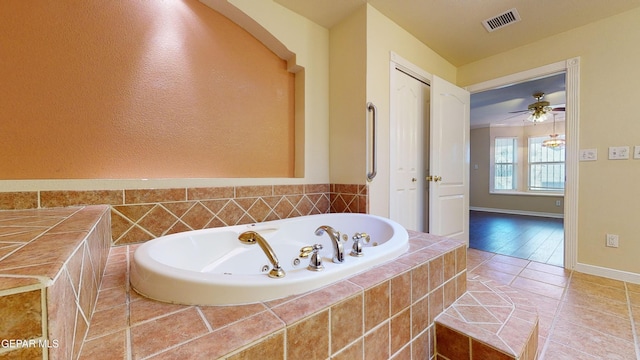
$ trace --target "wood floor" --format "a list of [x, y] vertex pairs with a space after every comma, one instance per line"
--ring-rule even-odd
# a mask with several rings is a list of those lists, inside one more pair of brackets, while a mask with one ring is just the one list
[[557, 266], [563, 266], [564, 256], [564, 232], [562, 219], [505, 214], [475, 211], [470, 211], [469, 224], [470, 244], [471, 248]]

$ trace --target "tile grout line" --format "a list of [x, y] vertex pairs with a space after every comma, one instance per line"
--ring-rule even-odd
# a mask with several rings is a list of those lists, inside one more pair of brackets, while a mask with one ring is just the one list
[[540, 352], [539, 351], [540, 359], [537, 360], [544, 360], [546, 355], [547, 350], [556, 326], [559, 319], [559, 314], [561, 309], [564, 305], [564, 299], [566, 295], [569, 285], [573, 277], [573, 271], [571, 271], [569, 278], [564, 287], [563, 293], [560, 300], [559, 298], [559, 303], [554, 313], [552, 322], [547, 333], [547, 336]]

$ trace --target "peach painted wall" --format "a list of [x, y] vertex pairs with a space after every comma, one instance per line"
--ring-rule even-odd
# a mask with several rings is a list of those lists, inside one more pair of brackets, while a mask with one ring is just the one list
[[26, 2], [22, 0], [2, 0], [0, 4], [0, 118], [0, 180], [42, 179], [126, 179], [149, 178], [292, 177], [294, 173], [294, 75], [288, 72], [286, 63], [236, 24], [195, 0], [149, 1], [137, 0], [101, 1], [93, 0], [77, 1], [67, 0]]

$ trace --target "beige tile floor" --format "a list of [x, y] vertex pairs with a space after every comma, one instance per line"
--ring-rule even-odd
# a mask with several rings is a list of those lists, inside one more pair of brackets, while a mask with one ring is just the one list
[[640, 327], [640, 285], [598, 277], [576, 272], [571, 272], [559, 267], [477, 250], [469, 248], [467, 264], [469, 276], [479, 275], [514, 287], [521, 293], [527, 295], [530, 301], [537, 306], [540, 321], [539, 346], [539, 359], [546, 360], [616, 359], [626, 360], [640, 359], [640, 350], [637, 331]]

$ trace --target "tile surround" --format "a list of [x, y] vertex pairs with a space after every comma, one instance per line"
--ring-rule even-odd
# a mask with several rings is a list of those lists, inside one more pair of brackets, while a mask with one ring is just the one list
[[[124, 359], [131, 350], [131, 328], [156, 321], [163, 316], [189, 314], [179, 305], [158, 303], [143, 298], [128, 290], [126, 264], [129, 254], [127, 249], [134, 249], [135, 245], [112, 247], [102, 282], [95, 280], [101, 261], [107, 261], [106, 253], [96, 259], [96, 246], [85, 242], [71, 253], [68, 259], [54, 253], [52, 262], [3, 266], [3, 260], [15, 254], [81, 207], [71, 208], [0, 212], [0, 296], [31, 292], [32, 301], [20, 302], [31, 316], [36, 316], [34, 295], [40, 288], [39, 301], [46, 297], [52, 300], [49, 306], [40, 308], [41, 317], [73, 319], [69, 321], [49, 321], [49, 329], [40, 332], [51, 338], [68, 339], [58, 348], [49, 350], [49, 358], [69, 358], [81, 350], [83, 358], [98, 359], [122, 354]], [[481, 275], [498, 283], [509, 284], [533, 301], [539, 316], [539, 359], [591, 359], [604, 358], [621, 359], [640, 358], [636, 332], [640, 324], [640, 286], [569, 271], [557, 267], [471, 250], [467, 254], [458, 252], [453, 255], [441, 255], [444, 267], [455, 259], [456, 273], [468, 266], [471, 276]], [[319, 302], [330, 313], [340, 314], [348, 305], [362, 301], [364, 310], [366, 290], [360, 290], [361, 300], [355, 295], [353, 287], [372, 290], [382, 284], [376, 277], [385, 276], [389, 284], [388, 297], [390, 318], [364, 331], [365, 317], [363, 312], [363, 336], [350, 342], [351, 334], [343, 334], [344, 329], [326, 329], [330, 337], [344, 335], [345, 339], [336, 339], [338, 346], [349, 343], [331, 358], [337, 359], [386, 358], [431, 358], [434, 325], [416, 336], [414, 330], [422, 327], [420, 316], [435, 307], [447, 309], [454, 299], [466, 290], [466, 277], [456, 276], [434, 291], [428, 289], [424, 298], [414, 301], [425, 290], [417, 284], [431, 281], [437, 285], [440, 277], [424, 280], [424, 270], [428, 275], [429, 262], [438, 247], [448, 244], [446, 240], [435, 244], [419, 237], [412, 239], [410, 254], [405, 255], [402, 263], [373, 276], [366, 274], [334, 288], [342, 291], [337, 303], [329, 304], [327, 299]], [[270, 354], [279, 359], [286, 349], [286, 328], [318, 312], [313, 301], [300, 297], [259, 304], [253, 308], [235, 308], [222, 312], [195, 308], [208, 333], [187, 341], [191, 348], [182, 343], [153, 355], [153, 359], [190, 358], [197, 356], [215, 358], [224, 351], [231, 352], [230, 359], [252, 359], [258, 354]], [[24, 193], [15, 193], [12, 197], [0, 192], [0, 207], [31, 206], [42, 200]], [[47, 355], [40, 346], [12, 350], [0, 349], [0, 358], [42, 358]], [[56, 231], [74, 234], [84, 227], [81, 222], [68, 222]], [[40, 275], [55, 280], [54, 285], [43, 291]], [[477, 353], [497, 350], [483, 348], [474, 340], [468, 346]], [[229, 189], [213, 188], [203, 191], [205, 199], [209, 191], [224, 195]], [[389, 346], [388, 350], [370, 351], [381, 341]], [[58, 239], [61, 251], [68, 252], [71, 247], [64, 245], [68, 239]], [[75, 306], [50, 306], [55, 303], [63, 304], [70, 296]], [[258, 335], [247, 339], [242, 334], [248, 329]], [[408, 283], [414, 283], [413, 291], [405, 292]], [[93, 318], [86, 316], [94, 302]], [[28, 316], [16, 322], [31, 324]], [[88, 333], [84, 342], [77, 335]], [[102, 233], [111, 231], [103, 223]], [[449, 274], [445, 267], [442, 275], [446, 279]], [[410, 346], [405, 343], [408, 335], [411, 339]], [[293, 311], [288, 305], [299, 304]], [[265, 189], [251, 189], [259, 194]], [[401, 270], [408, 265], [412, 271]], [[51, 270], [62, 265], [61, 271]], [[613, 346], [598, 346], [594, 344], [609, 344]], [[84, 264], [89, 270], [81, 272]], [[430, 296], [438, 300], [430, 303]], [[104, 346], [110, 349], [105, 355]]]
[[[422, 359], [432, 357], [433, 319], [428, 317], [429, 304], [442, 304], [445, 284], [452, 284], [458, 297], [466, 288], [466, 268], [454, 263], [455, 272], [436, 269], [439, 279], [433, 283], [438, 288], [430, 288], [428, 272], [430, 261], [444, 267], [444, 256], [454, 259], [466, 259], [466, 249], [459, 242], [422, 233], [410, 232], [411, 251], [392, 262], [330, 285], [320, 290], [266, 302], [232, 307], [216, 306], [184, 306], [159, 302], [144, 298], [129, 288], [127, 273], [135, 245], [120, 246], [112, 248], [104, 279], [107, 285], [101, 288], [89, 333], [80, 359], [128, 359], [173, 359], [177, 358], [230, 359], [252, 359], [258, 354], [273, 354], [268, 358], [311, 359], [387, 359], [391, 358]], [[114, 303], [109, 296], [102, 296], [112, 289], [121, 287], [119, 283], [107, 279], [121, 279], [126, 289], [125, 303]], [[175, 337], [175, 329], [183, 324], [193, 324], [183, 331], [180, 338]], [[122, 353], [122, 343], [131, 345], [130, 349]], [[426, 286], [416, 286], [418, 282], [426, 282]], [[418, 256], [423, 261], [415, 263]]]
[[59, 209], [47, 209], [16, 211], [0, 211], [0, 247], [11, 250], [0, 254], [0, 341], [22, 340], [32, 341], [27, 347], [3, 343], [0, 347], [0, 359], [70, 359], [79, 354], [89, 320], [96, 304], [97, 294], [110, 247], [110, 233], [109, 210], [108, 206], [88, 206]]
[[[346, 184], [301, 184], [291, 185], [232, 186], [197, 188], [147, 189], [64, 191], [0, 192], [0, 210], [13, 210], [107, 204], [111, 207], [113, 245], [121, 245], [143, 242], [167, 234], [198, 229], [267, 221], [307, 215], [334, 212], [366, 213], [368, 209], [368, 185]], [[0, 244], [0, 254], [11, 249], [4, 249]]]

